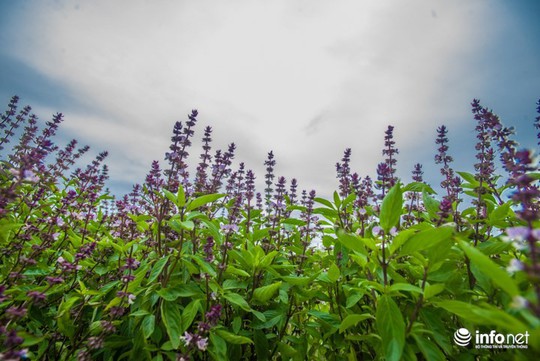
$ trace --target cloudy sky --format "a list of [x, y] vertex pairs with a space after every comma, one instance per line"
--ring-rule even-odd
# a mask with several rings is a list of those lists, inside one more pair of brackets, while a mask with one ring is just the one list
[[[1, 1], [0, 10], [0, 99], [5, 105], [13, 94], [21, 96], [23, 104], [30, 104], [41, 119], [46, 120], [55, 112], [64, 112], [66, 119], [61, 135], [64, 142], [75, 137], [95, 151], [109, 150], [110, 189], [121, 195], [134, 183], [142, 182], [153, 159], [163, 160], [175, 120], [184, 120], [193, 107], [199, 110], [198, 140], [205, 125], [214, 127], [214, 148], [224, 148], [232, 141], [238, 146], [237, 159], [255, 171], [262, 183], [266, 153], [273, 149], [277, 160], [276, 174], [298, 178], [301, 188], [315, 188], [325, 195], [337, 187], [334, 167], [346, 147], [352, 147], [352, 168], [361, 175], [375, 176], [376, 164], [382, 161], [381, 149], [386, 125], [393, 124], [399, 153], [398, 173], [406, 181], [415, 162], [423, 163], [428, 180], [440, 181], [434, 161], [436, 127], [444, 123], [450, 130], [450, 150], [460, 168], [468, 171], [474, 161], [474, 127], [469, 104], [474, 97], [500, 115], [505, 124], [516, 126], [521, 144], [534, 147], [535, 135], [532, 122], [540, 92], [540, 1], [464, 0], [353, 1], [291, 0], [262, 1], [254, 0], [212, 1], [208, 0], [50, 1]], [[195, 162], [199, 148], [190, 151]]]

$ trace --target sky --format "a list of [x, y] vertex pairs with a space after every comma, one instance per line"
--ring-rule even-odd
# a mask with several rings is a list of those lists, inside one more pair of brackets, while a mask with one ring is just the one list
[[376, 165], [382, 161], [383, 134], [389, 124], [395, 126], [395, 140], [399, 151], [397, 168], [399, 176], [408, 183], [414, 163], [423, 163], [426, 179], [436, 185], [441, 179], [434, 161], [436, 128], [444, 124], [449, 128], [450, 148], [457, 169], [471, 171], [474, 160], [474, 125], [470, 104], [475, 97], [500, 116], [504, 124], [517, 127], [517, 138], [523, 146], [536, 147], [536, 135], [532, 123], [536, 115], [536, 102], [540, 97], [540, 1], [467, 0], [361, 0], [324, 1], [320, 0], [143, 1], [8, 0], [0, 2], [0, 100], [6, 105], [12, 95], [18, 95], [44, 122], [57, 112], [65, 114], [59, 144], [73, 138], [91, 146], [93, 153], [109, 150], [110, 190], [119, 196], [129, 191], [134, 183], [142, 183], [153, 159], [162, 161], [170, 143], [171, 130], [176, 121], [185, 121], [192, 108], [200, 111], [191, 156], [192, 165], [197, 162], [204, 126], [213, 126], [213, 149], [224, 149], [233, 141], [237, 146], [236, 165], [241, 161], [256, 174], [261, 192], [266, 154], [272, 150], [277, 158], [276, 175], [298, 179], [300, 189], [315, 189], [323, 196], [338, 188], [334, 167], [346, 148], [352, 148], [351, 168], [362, 176], [376, 177]]

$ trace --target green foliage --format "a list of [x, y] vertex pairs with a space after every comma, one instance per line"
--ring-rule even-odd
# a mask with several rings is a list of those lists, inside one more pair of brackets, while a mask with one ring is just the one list
[[[81, 176], [42, 177], [36, 184], [15, 175], [22, 163], [5, 159], [0, 170], [1, 189], [7, 197], [0, 220], [0, 339], [3, 353], [27, 349], [29, 359], [172, 360], [185, 356], [198, 360], [256, 359], [261, 360], [424, 360], [505, 359], [532, 359], [540, 354], [540, 324], [536, 288], [529, 274], [535, 266], [525, 243], [538, 235], [539, 220], [523, 221], [518, 200], [499, 201], [510, 186], [482, 185], [485, 190], [473, 192], [480, 184], [475, 175], [459, 171], [466, 192], [485, 203], [485, 212], [481, 215], [475, 206], [459, 210], [457, 200], [452, 201], [450, 215], [440, 211], [444, 200], [427, 184], [416, 181], [405, 185], [399, 181], [382, 197], [363, 197], [357, 187], [334, 192], [330, 200], [305, 193], [303, 200], [274, 191], [268, 204], [258, 207], [253, 198], [248, 199], [240, 170], [234, 177], [228, 173], [214, 175], [217, 186], [197, 187], [191, 184], [177, 184], [174, 174], [158, 183], [147, 182], [136, 195], [118, 201], [114, 208], [103, 186], [87, 190], [99, 170], [91, 168], [86, 184]], [[462, 328], [473, 331], [521, 334], [527, 332], [531, 338], [527, 348], [489, 349], [459, 347], [453, 340], [454, 332]], [[509, 237], [509, 229], [528, 232], [523, 239]], [[222, 182], [230, 176], [226, 193], [219, 193]], [[14, 342], [7, 332], [15, 332], [22, 342]], [[175, 163], [171, 169], [180, 172], [183, 163]]]

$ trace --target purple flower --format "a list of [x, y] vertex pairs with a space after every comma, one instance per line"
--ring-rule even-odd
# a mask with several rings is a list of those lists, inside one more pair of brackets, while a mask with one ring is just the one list
[[140, 262], [137, 260], [131, 257], [129, 257], [126, 259], [125, 268], [133, 270], [137, 269], [140, 265]]
[[508, 272], [512, 274], [516, 272], [520, 271], [524, 269], [524, 266], [522, 262], [514, 258], [510, 261], [510, 262], [506, 269], [507, 271]]
[[99, 336], [95, 336], [93, 337], [89, 337], [87, 341], [87, 345], [89, 349], [99, 349], [103, 348], [104, 344], [104, 340], [103, 337]]
[[189, 346], [193, 340], [196, 335], [190, 333], [186, 331], [183, 336], [180, 337], [181, 341], [183, 341], [186, 346]]
[[205, 254], [205, 260], [208, 262], [213, 262], [215, 258], [213, 252], [214, 241], [212, 237], [208, 237], [204, 246], [203, 245], [203, 250]]
[[21, 318], [25, 316], [27, 312], [27, 309], [21, 306], [19, 307], [12, 306], [6, 310], [6, 314], [7, 314], [12, 318]]
[[229, 234], [234, 233], [238, 231], [238, 225], [234, 224], [222, 224], [220, 227], [220, 228], [225, 234]]
[[38, 302], [43, 301], [46, 299], [46, 295], [44, 293], [37, 291], [29, 291], [27, 294], [27, 296], [31, 298], [34, 302]]
[[6, 291], [6, 286], [4, 285], [0, 285], [0, 303], [6, 300], [8, 297], [4, 295], [5, 289]]
[[210, 311], [206, 313], [206, 319], [211, 326], [215, 326], [218, 322], [221, 316], [221, 313], [222, 307], [220, 304], [216, 304], [211, 307]]
[[56, 277], [48, 276], [45, 278], [48, 284], [51, 285], [60, 284], [64, 282], [64, 279], [61, 277]]
[[196, 343], [197, 348], [202, 351], [206, 351], [208, 344], [208, 339], [206, 338], [199, 338]]
[[118, 306], [114, 306], [110, 308], [109, 312], [111, 316], [111, 317], [115, 318], [120, 317], [124, 314], [126, 310], [124, 307]]

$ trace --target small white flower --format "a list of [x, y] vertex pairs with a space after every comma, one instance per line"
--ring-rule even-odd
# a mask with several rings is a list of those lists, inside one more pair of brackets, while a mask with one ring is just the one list
[[137, 297], [133, 294], [129, 294], [127, 298], [128, 305], [129, 303], [130, 305], [133, 304], [136, 298]]
[[204, 351], [207, 349], [208, 343], [208, 339], [206, 338], [200, 338], [197, 342], [197, 346], [199, 350]]
[[507, 271], [508, 272], [512, 274], [518, 271], [524, 270], [523, 269], [523, 263], [518, 260], [514, 258], [515, 259], [512, 259], [506, 269]]
[[520, 296], [515, 296], [513, 299], [511, 304], [510, 305], [511, 308], [517, 309], [521, 309], [527, 307], [528, 303], [528, 302], [524, 297]]
[[377, 226], [373, 227], [372, 231], [373, 235], [375, 235], [376, 236], [381, 234], [382, 232], [382, 228], [380, 226]]

